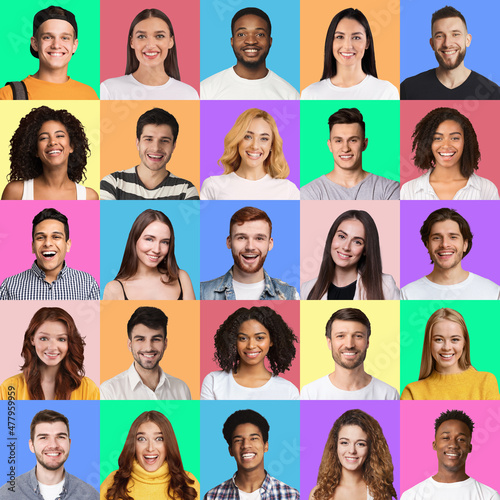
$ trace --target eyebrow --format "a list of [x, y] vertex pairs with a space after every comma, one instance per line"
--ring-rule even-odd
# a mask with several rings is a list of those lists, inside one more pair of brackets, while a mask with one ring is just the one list
[[358, 135], [354, 135], [352, 136], [347, 136], [349, 137], [341, 136], [331, 136], [331, 140], [338, 139], [345, 139], [343, 138], [351, 139], [355, 138], [359, 139], [362, 137]]
[[39, 232], [37, 232], [34, 234], [35, 238], [38, 234], [39, 235], [56, 234], [64, 236], [65, 234], [63, 232], [59, 231], [54, 231], [50, 233], [46, 233], [41, 231]]
[[[262, 438], [261, 434], [259, 433], [253, 433], [248, 436], [251, 437], [256, 436]], [[238, 438], [242, 438], [245, 436], [241, 435], [234, 435], [232, 439], [233, 441]]]
[[[160, 435], [162, 436], [164, 434], [160, 431], [159, 432], [155, 432], [152, 434], [157, 436]], [[142, 436], [147, 434], [144, 432], [139, 432], [135, 435], [138, 436]]]
[[74, 36], [74, 34], [69, 32], [56, 33], [52, 32], [43, 32], [39, 34], [39, 36], [48, 35], [54, 36], [59, 34], [60, 36], [65, 35]]
[[[158, 138], [162, 139], [166, 139], [173, 140], [173, 136], [161, 136]], [[144, 133], [141, 137], [141, 139], [146, 138], [154, 138], [154, 136], [152, 135], [144, 135]]]
[[333, 332], [332, 331], [332, 335], [335, 335], [341, 333], [343, 334], [348, 333], [361, 334], [366, 335], [366, 332], [364, 331], [356, 331], [350, 332], [346, 330], [341, 330]]
[[[144, 34], [142, 33], [147, 33], [147, 31], [145, 30], [138, 30], [137, 29], [136, 34], [139, 33]], [[166, 30], [157, 30], [155, 31], [153, 32], [155, 33], [166, 33]]]
[[[239, 233], [235, 233], [233, 237], [242, 236], [249, 236], [249, 235], [250, 234], [241, 232]], [[269, 237], [267, 234], [263, 233], [258, 233], [250, 236], [257, 236], [266, 237], [266, 238]]]
[[[353, 32], [355, 33], [351, 33], [351, 35], [363, 35], [366, 33], [360, 32]], [[337, 31], [336, 30], [334, 34], [345, 34], [345, 32]]]
[[[450, 32], [452, 33], [461, 33], [459, 34], [463, 33], [463, 31], [458, 29], [455, 29]], [[433, 36], [435, 36], [439, 34], [443, 34], [446, 32], [442, 31], [436, 31]]]
[[[262, 31], [267, 33], [267, 29], [266, 28], [258, 27], [253, 29], [257, 31]], [[252, 29], [244, 26], [235, 30], [235, 33], [242, 30], [247, 30]]]
[[[61, 129], [62, 130], [58, 130], [53, 133], [62, 133], [66, 134], [67, 132]], [[44, 134], [49, 135], [49, 132], [41, 132], [39, 135], [39, 137]]]
[[[365, 239], [363, 237], [359, 236], [354, 236], [351, 238], [355, 239], [359, 239], [363, 241], [364, 243]], [[338, 228], [337, 233], [341, 233], [347, 236], [348, 236], [348, 234], [342, 230]]]
[[[60, 432], [62, 433], [58, 433], [54, 436], [59, 437], [68, 437], [68, 433], [64, 432]], [[40, 433], [35, 436], [35, 438], [44, 437], [46, 437], [50, 435], [49, 433]]]
[[[457, 134], [458, 135], [462, 135], [462, 133], [458, 131], [454, 132], [452, 132], [448, 135], [453, 135]], [[445, 134], [436, 131], [434, 134], [435, 135], [443, 135]]]
[[[463, 436], [468, 437], [467, 433], [461, 432], [457, 434], [460, 436]], [[449, 434], [452, 432], [450, 431], [444, 431], [440, 434], [442, 435], [445, 434]]]
[[450, 235], [453, 236], [462, 236], [461, 233], [457, 233], [453, 232], [445, 233], [435, 232], [430, 234], [430, 237], [435, 236], [440, 236], [444, 234]]
[[263, 136], [270, 136], [270, 134], [266, 132], [265, 133], [257, 134], [255, 134], [257, 133], [249, 130], [248, 131], [247, 129], [246, 134], [251, 134]]

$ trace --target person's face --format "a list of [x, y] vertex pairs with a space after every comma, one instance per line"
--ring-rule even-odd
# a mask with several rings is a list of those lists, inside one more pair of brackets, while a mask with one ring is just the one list
[[256, 220], [254, 221], [247, 221], [240, 225], [235, 223], [231, 229], [231, 234], [227, 239], [227, 247], [231, 250], [235, 265], [242, 271], [248, 273], [257, 273], [262, 269], [268, 252], [273, 246], [273, 240], [270, 235], [270, 228], [268, 222], [264, 220]]
[[327, 341], [328, 346], [332, 353], [335, 364], [347, 369], [354, 369], [361, 365], [365, 360], [369, 343], [367, 328], [362, 323], [354, 321], [336, 320], [332, 323], [331, 333]]
[[334, 36], [332, 51], [336, 62], [342, 66], [357, 66], [361, 67], [361, 62], [366, 50], [369, 46], [365, 30], [363, 26], [354, 19], [343, 18], [338, 24]]
[[252, 319], [244, 322], [240, 325], [236, 340], [238, 353], [241, 363], [248, 365], [256, 365], [263, 363], [272, 345], [271, 337], [268, 329], [257, 320]]
[[343, 468], [352, 471], [361, 470], [369, 453], [369, 447], [368, 436], [358, 425], [345, 425], [339, 429], [337, 448], [337, 452], [340, 463]]
[[427, 247], [431, 259], [435, 266], [443, 270], [448, 270], [460, 265], [463, 255], [467, 248], [468, 244], [467, 240], [464, 240], [457, 222], [450, 220], [441, 221], [436, 223], [432, 226]]
[[431, 147], [435, 162], [435, 166], [443, 168], [460, 167], [464, 146], [464, 132], [460, 124], [453, 120], [446, 120], [439, 124], [433, 137], [433, 141]]
[[58, 366], [66, 356], [68, 351], [68, 334], [67, 329], [64, 323], [59, 321], [46, 321], [36, 330], [31, 341], [32, 344], [35, 348], [38, 357], [46, 366]]
[[131, 337], [128, 341], [128, 347], [131, 352], [135, 362], [145, 370], [152, 370], [156, 369], [164, 354], [167, 344], [167, 340], [164, 336], [164, 332], [162, 329], [154, 330], [142, 324], [138, 324], [131, 330]]
[[238, 145], [238, 149], [241, 159], [240, 167], [244, 166], [248, 168], [259, 169], [264, 169], [264, 163], [270, 153], [273, 142], [273, 134], [270, 125], [262, 118], [256, 118], [251, 121], [247, 130], [243, 138]]
[[62, 166], [67, 169], [69, 156], [73, 151], [69, 135], [65, 126], [60, 122], [51, 120], [43, 123], [38, 133], [37, 151], [36, 155], [41, 161], [43, 166], [48, 167], [55, 167]]
[[233, 433], [232, 440], [229, 450], [230, 455], [235, 458], [239, 470], [244, 470], [248, 472], [259, 469], [264, 468], [264, 453], [268, 451], [268, 442], [264, 443], [261, 431], [258, 427], [250, 423], [237, 425]]
[[471, 437], [471, 433], [468, 427], [464, 422], [457, 420], [447, 420], [441, 424], [437, 430], [433, 447], [437, 454], [439, 470], [445, 470], [449, 472], [457, 472], [464, 470], [468, 454], [472, 451]]
[[69, 437], [69, 432], [65, 423], [57, 421], [52, 423], [38, 423], [35, 427], [33, 440], [29, 439], [29, 447], [31, 452], [35, 454], [37, 461], [37, 465], [49, 471], [55, 471], [61, 468], [67, 459], [69, 455], [71, 441]]
[[337, 229], [332, 241], [331, 248], [331, 255], [335, 265], [341, 268], [346, 269], [352, 268], [353, 266], [357, 267], [359, 261], [365, 251], [365, 232], [364, 225], [358, 219], [349, 219], [342, 222]]
[[436, 363], [436, 368], [438, 372], [448, 374], [462, 372], [458, 363], [463, 353], [465, 345], [465, 339], [463, 331], [461, 327], [458, 323], [446, 319], [440, 321], [433, 326], [431, 337], [431, 354]]
[[152, 171], [158, 171], [164, 169], [170, 160], [175, 148], [176, 143], [170, 126], [165, 124], [161, 125], [148, 124], [143, 127], [142, 133], [139, 140], [136, 139], [136, 144], [141, 161], [141, 165]]
[[164, 441], [164, 437], [161, 430], [155, 422], [147, 421], [140, 425], [137, 432], [135, 444], [135, 452], [136, 460], [143, 469], [149, 472], [154, 472], [162, 466], [166, 459], [166, 446]]
[[174, 39], [171, 34], [167, 24], [164, 20], [155, 17], [151, 17], [139, 22], [134, 28], [132, 36], [130, 40], [130, 46], [134, 51], [140, 65], [147, 67], [163, 66], [169, 50], [174, 46]]
[[362, 168], [362, 154], [365, 150], [368, 143], [368, 139], [364, 138], [362, 129], [360, 123], [353, 123], [351, 124], [337, 124], [333, 125], [328, 142], [328, 146], [333, 156], [335, 168], [352, 171], [357, 170]]
[[231, 45], [238, 62], [249, 68], [259, 67], [263, 63], [264, 65], [272, 43], [272, 38], [270, 37], [267, 22], [263, 19], [255, 15], [244, 15], [235, 22], [233, 35], [231, 39]]
[[471, 40], [471, 35], [467, 33], [467, 29], [462, 20], [458, 16], [437, 20], [432, 27], [432, 36], [430, 43], [440, 67], [446, 70], [453, 70], [462, 64], [466, 54], [466, 48], [469, 47]]
[[38, 224], [35, 228], [34, 235], [34, 240], [32, 243], [32, 252], [35, 254], [38, 267], [45, 272], [57, 272], [61, 270], [64, 264], [65, 256], [71, 247], [71, 239], [66, 240], [65, 229], [63, 223], [53, 219], [46, 219]]
[[169, 249], [171, 234], [169, 227], [164, 223], [160, 221], [154, 221], [147, 226], [142, 233], [136, 243], [136, 251], [139, 262], [147, 268], [155, 268], [164, 260], [168, 253]]
[[38, 54], [41, 68], [47, 69], [58, 70], [67, 66], [78, 45], [78, 41], [75, 37], [74, 29], [70, 23], [64, 20], [54, 19], [49, 19], [41, 24], [37, 32], [37, 36], [31, 38], [31, 46]]

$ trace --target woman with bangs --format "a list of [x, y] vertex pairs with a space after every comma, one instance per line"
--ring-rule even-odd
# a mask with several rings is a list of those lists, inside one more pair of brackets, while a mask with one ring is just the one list
[[188, 273], [178, 267], [175, 255], [175, 243], [174, 230], [170, 219], [161, 211], [147, 209], [138, 216], [134, 222], [130, 231], [119, 271], [115, 279], [106, 285], [103, 294], [103, 300], [195, 300], [194, 290]]
[[394, 477], [394, 469], [388, 445], [379, 423], [371, 416], [359, 409], [353, 409], [342, 414], [335, 422], [329, 434], [325, 447], [318, 474], [317, 484], [310, 493], [309, 500], [351, 500], [355, 499], [378, 500], [389, 500], [398, 496], [393, 485]]
[[283, 153], [282, 142], [275, 120], [271, 115], [261, 109], [248, 109], [239, 116], [231, 130], [227, 134], [224, 141], [224, 155], [217, 161], [224, 170], [223, 175], [208, 177], [203, 183], [200, 194], [200, 199], [211, 200], [300, 200], [300, 192], [293, 182], [287, 180], [290, 170]]
[[[278, 375], [290, 369], [292, 362], [295, 357], [297, 337], [279, 314], [267, 306], [240, 308], [228, 317], [219, 328], [214, 338], [215, 352], [214, 359], [222, 370], [209, 373], [203, 381], [200, 397], [201, 400], [294, 400], [299, 399], [299, 391], [295, 385]], [[271, 369], [266, 368], [266, 362]]]
[[21, 369], [22, 373], [6, 379], [0, 387], [0, 399], [4, 400], [13, 398], [19, 400], [99, 400], [99, 389], [89, 378], [84, 376], [85, 372], [83, 365], [85, 342], [78, 331], [73, 319], [69, 313], [58, 307], [45, 307], [38, 310], [31, 320], [25, 334], [21, 354], [25, 361]]
[[401, 395], [401, 400], [500, 400], [500, 395], [497, 381], [494, 375], [488, 372], [478, 372], [471, 363], [469, 334], [463, 316], [458, 312], [449, 308], [442, 308], [433, 313], [426, 324], [419, 379], [419, 381], [408, 384]]
[[171, 423], [162, 413], [152, 410], [143, 413], [136, 418], [130, 428], [122, 451], [118, 460], [119, 469], [111, 473], [101, 484], [100, 500], [146, 500], [155, 499], [178, 500], [194, 500], [199, 499], [200, 491], [199, 483], [191, 473], [184, 470], [177, 440]]
[[500, 200], [498, 190], [494, 183], [476, 174], [481, 156], [476, 133], [469, 119], [454, 108], [443, 107], [432, 110], [417, 124], [412, 135], [413, 140], [412, 149], [415, 153], [413, 160], [417, 168], [425, 172], [421, 176], [406, 183], [402, 186], [400, 196], [402, 200]]
[[198, 92], [192, 87], [181, 82], [177, 58], [177, 45], [172, 24], [167, 15], [158, 9], [144, 9], [135, 17], [130, 26], [127, 41], [127, 62], [124, 76], [108, 79], [101, 83], [100, 90], [100, 100], [199, 100]]

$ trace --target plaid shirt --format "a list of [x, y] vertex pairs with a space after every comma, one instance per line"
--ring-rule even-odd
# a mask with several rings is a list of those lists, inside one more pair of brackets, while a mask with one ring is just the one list
[[[261, 500], [300, 500], [300, 495], [298, 491], [273, 477], [266, 472], [266, 477], [260, 488], [260, 492]], [[233, 477], [230, 479], [210, 490], [204, 495], [204, 500], [239, 500], [239, 490], [235, 483], [235, 478], [237, 474], [236, 472]]]
[[59, 273], [56, 279], [51, 283], [47, 282], [45, 274], [37, 265], [35, 261], [30, 269], [18, 274], [5, 279], [0, 288], [0, 300], [99, 300], [99, 287], [96, 281], [90, 274], [73, 269], [65, 265]]

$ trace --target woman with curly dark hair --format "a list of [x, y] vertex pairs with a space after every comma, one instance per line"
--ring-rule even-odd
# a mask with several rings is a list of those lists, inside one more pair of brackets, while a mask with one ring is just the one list
[[351, 500], [356, 499], [379, 500], [389, 500], [397, 495], [393, 485], [394, 475], [394, 469], [390, 452], [382, 430], [378, 422], [371, 416], [359, 409], [353, 409], [342, 414], [335, 422], [329, 434], [325, 447], [318, 474], [317, 484], [310, 493], [309, 500]]
[[[289, 370], [296, 353], [296, 336], [280, 315], [266, 305], [260, 307], [240, 308], [228, 317], [218, 329], [214, 339], [215, 351], [214, 359], [222, 370], [209, 373], [204, 380], [201, 391], [200, 399], [268, 400], [273, 399], [287, 400], [300, 398], [298, 389], [290, 382], [277, 375]], [[270, 369], [266, 368], [266, 359]]]
[[454, 108], [443, 107], [432, 110], [417, 124], [412, 136], [413, 140], [412, 149], [415, 153], [413, 160], [417, 168], [425, 172], [419, 177], [406, 183], [402, 186], [400, 196], [402, 200], [496, 200], [500, 199], [497, 187], [490, 180], [477, 176], [475, 172], [479, 167], [479, 162], [481, 157], [476, 133], [469, 119]]
[[179, 500], [192, 500], [199, 499], [200, 487], [195, 477], [184, 469], [176, 437], [170, 421], [161, 413], [157, 411], [147, 411], [138, 416], [132, 424], [128, 434], [122, 451], [118, 459], [119, 469], [111, 473], [102, 483], [100, 496], [101, 500], [148, 500], [152, 499]]
[[31, 320], [25, 334], [21, 354], [25, 361], [21, 368], [23, 372], [5, 380], [0, 387], [0, 399], [5, 400], [11, 398], [14, 391], [14, 398], [18, 400], [99, 400], [99, 389], [92, 380], [84, 376], [85, 372], [83, 367], [85, 342], [78, 331], [74, 321], [69, 313], [58, 307], [45, 307], [38, 310]]
[[99, 195], [93, 190], [78, 183], [87, 178], [85, 174], [87, 161], [90, 151], [87, 138], [82, 123], [65, 109], [55, 110], [45, 106], [34, 109], [22, 119], [10, 142], [11, 146], [10, 152], [11, 170], [8, 176], [9, 183], [4, 190], [2, 200], [97, 200]]

